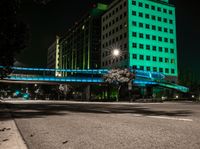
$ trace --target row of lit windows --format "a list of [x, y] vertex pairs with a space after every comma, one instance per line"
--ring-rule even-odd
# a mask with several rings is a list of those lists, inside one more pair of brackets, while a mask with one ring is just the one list
[[[164, 68], [160, 68], [147, 66], [146, 65], [146, 70], [149, 71], [159, 72], [163, 73], [165, 70], [165, 73], [168, 73], [166, 74], [170, 73], [171, 70], [171, 74], [175, 74], [175, 69]], [[144, 70], [145, 68], [144, 66], [140, 66], [138, 67], [135, 65], [134, 64], [132, 68], [135, 69]]]
[[116, 58], [110, 59], [107, 60], [102, 62], [102, 66], [105, 66], [114, 64], [127, 59], [127, 54], [123, 55], [125, 56], [120, 56], [120, 58]]
[[140, 33], [134, 32], [132, 32], [132, 37], [136, 37], [143, 38], [150, 40], [150, 39], [156, 41], [156, 40], [162, 42], [166, 42], [166, 43], [170, 42], [172, 45], [174, 43], [174, 39], [171, 39], [170, 37], [170, 39], [166, 37], [164, 37], [153, 35]]
[[[139, 43], [132, 43], [132, 47], [135, 48], [143, 49], [155, 51], [163, 52], [163, 50], [166, 54], [167, 53], [169, 52], [169, 48], [165, 47], [157, 46], [152, 46], [148, 44], [146, 45]], [[173, 48], [171, 48], [170, 51], [170, 53], [174, 53], [175, 52]]]
[[168, 33], [168, 31], [171, 35], [172, 33], [173, 35], [174, 31], [173, 29], [167, 29], [169, 28], [159, 26], [147, 24], [140, 22], [132, 21], [132, 25], [136, 27], [137, 27], [137, 26], [141, 28], [150, 29], [156, 31], [162, 32], [162, 31], [166, 33]]
[[138, 60], [136, 59], [141, 60], [151, 61], [158, 62], [156, 61], [161, 62], [170, 63], [175, 64], [175, 59], [172, 59], [160, 57], [152, 56], [152, 57], [148, 55], [145, 56], [143, 55], [132, 54], [132, 59]]
[[138, 4], [139, 7], [143, 7], [147, 9], [150, 9], [156, 11], [157, 10], [159, 12], [167, 13], [171, 15], [173, 14], [173, 11], [172, 10], [168, 10], [165, 8], [157, 7], [153, 5], [150, 5], [145, 3], [139, 2], [137, 4], [136, 0], [132, 0], [132, 5], [137, 6]]
[[[144, 15], [146, 19], [150, 19], [151, 17], [151, 20], [155, 20], [156, 22], [156, 20], [160, 22], [168, 23], [169, 22], [169, 24], [173, 24], [173, 20], [171, 19], [170, 18], [168, 22], [168, 19], [167, 18], [163, 18], [159, 16], [152, 15], [148, 14], [145, 14], [141, 12], [138, 12], [138, 16], [140, 17], [144, 17]], [[132, 15], [135, 16], [137, 16], [137, 12], [136, 11], [132, 11]]]
[[123, 6], [126, 7], [126, 0], [124, 3], [119, 5], [119, 6], [112, 10], [112, 12], [110, 12], [105, 16], [103, 18], [103, 22], [109, 18], [110, 17], [114, 15], [114, 14], [119, 12], [119, 10], [122, 10]]

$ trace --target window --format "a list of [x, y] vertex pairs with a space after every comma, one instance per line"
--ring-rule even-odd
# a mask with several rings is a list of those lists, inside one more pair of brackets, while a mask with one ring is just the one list
[[157, 11], [159, 11], [160, 13], [161, 9], [160, 6], [159, 8], [158, 6]]
[[170, 33], [173, 34], [173, 29], [170, 29]]
[[161, 21], [161, 17], [158, 17], [158, 21]]
[[175, 60], [173, 59], [171, 59], [171, 63], [174, 64], [175, 64]]
[[159, 62], [163, 62], [163, 58], [161, 57], [159, 57]]
[[174, 43], [174, 40], [172, 39], [170, 39], [170, 43]]
[[145, 14], [145, 18], [149, 19], [148, 18], [150, 17], [149, 14]]
[[146, 56], [146, 60], [150, 61], [150, 56]]
[[141, 33], [139, 33], [139, 37], [142, 38], [143, 38], [143, 34]]
[[132, 36], [135, 37], [137, 36], [137, 33], [136, 32], [132, 32]]
[[173, 20], [169, 20], [169, 23], [172, 24], [173, 24]]
[[144, 48], [144, 45], [143, 44], [139, 44], [139, 48], [142, 49]]
[[154, 10], [155, 10], [155, 6], [151, 6], [151, 9]]
[[172, 10], [169, 10], [169, 14], [172, 14]]
[[165, 73], [169, 73], [169, 69], [167, 68], [165, 68]]
[[162, 47], [159, 47], [159, 52], [162, 52]]
[[150, 27], [149, 23], [148, 25], [147, 23], [145, 26], [146, 29], [149, 29]]
[[162, 37], [159, 36], [158, 38], [159, 39], [157, 40], [162, 42]]
[[137, 66], [135, 65], [132, 66], [133, 69], [137, 69]]
[[136, 26], [136, 22], [134, 21], [132, 21], [132, 25], [135, 26]]
[[136, 5], [136, 1], [134, 0], [132, 0], [132, 5]]
[[165, 63], [168, 63], [169, 61], [169, 59], [167, 58], [165, 58]]
[[156, 57], [154, 55], [153, 57], [153, 61], [157, 61]]
[[165, 48], [165, 53], [168, 53], [168, 48]]
[[164, 32], [168, 32], [168, 29], [166, 28], [164, 28]]
[[175, 72], [175, 70], [173, 69], [171, 69], [171, 73], [174, 74]]
[[143, 17], [143, 13], [139, 12], [139, 17]]
[[157, 72], [157, 67], [153, 67], [153, 71], [156, 72]]
[[137, 59], [137, 55], [135, 54], [132, 55], [133, 59]]
[[137, 43], [132, 43], [132, 47], [134, 48], [137, 48]]
[[150, 45], [146, 45], [146, 50], [150, 50]]
[[170, 53], [174, 53], [174, 49], [170, 49]]
[[139, 7], [143, 7], [143, 5], [140, 1], [139, 3]]
[[154, 25], [152, 25], [152, 30], [156, 30], [156, 26]]
[[164, 42], [168, 42], [168, 38], [164, 38]]
[[154, 46], [152, 47], [153, 51], [156, 51], [156, 46]]
[[144, 60], [144, 55], [140, 55], [139, 59], [142, 60]]
[[144, 66], [140, 66], [140, 70], [144, 70]]
[[143, 27], [143, 23], [139, 23], [139, 27]]
[[146, 39], [150, 39], [150, 35], [148, 34], [146, 34]]
[[154, 34], [152, 37], [152, 40], [156, 40], [156, 36]]
[[149, 66], [145, 68], [147, 69], [145, 70], [150, 71], [150, 67]]
[[149, 8], [149, 4], [145, 4], [145, 8]]
[[132, 15], [136, 16], [136, 11], [132, 11]]
[[163, 11], [165, 13], [167, 13], [167, 9], [164, 8]]
[[167, 18], [165, 18], [164, 17], [163, 22], [167, 23]]
[[159, 72], [163, 72], [163, 68], [159, 68]]
[[158, 31], [162, 31], [162, 27], [159, 26], [158, 29]]
[[151, 16], [152, 20], [155, 20], [157, 18], [153, 15]]

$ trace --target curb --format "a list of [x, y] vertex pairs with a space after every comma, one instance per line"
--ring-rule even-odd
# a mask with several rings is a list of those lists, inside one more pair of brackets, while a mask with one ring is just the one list
[[5, 113], [7, 120], [3, 121], [1, 121], [0, 126], [1, 130], [2, 128], [4, 129], [9, 128], [9, 131], [3, 131], [0, 135], [3, 135], [1, 136], [0, 137], [5, 139], [0, 143], [0, 148], [5, 149], [28, 149], [28, 148], [20, 132], [21, 131], [19, 131], [14, 119], [13, 118], [8, 108], [6, 108], [6, 104], [3, 102], [0, 103], [2, 106], [3, 104], [3, 111], [5, 111]]

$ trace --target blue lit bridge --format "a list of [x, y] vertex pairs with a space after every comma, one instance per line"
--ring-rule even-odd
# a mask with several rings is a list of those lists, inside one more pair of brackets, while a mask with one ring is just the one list
[[[11, 67], [12, 71], [12, 73], [6, 78], [2, 80], [1, 81], [1, 82], [22, 83], [34, 83], [51, 84], [72, 83], [77, 83], [98, 84], [104, 84], [106, 83], [103, 78], [103, 75], [107, 74], [110, 70], [108, 69], [87, 69], [83, 70], [77, 69], [59, 69], [37, 68], [33, 68], [15, 67]], [[132, 72], [134, 71], [135, 75], [135, 79], [133, 81], [133, 85], [140, 86], [147, 86], [145, 85], [152, 86], [160, 86], [162, 87], [174, 89], [183, 92], [187, 92], [190, 90], [186, 87], [182, 86], [172, 83], [170, 83], [165, 80], [165, 76], [161, 73], [157, 72], [144, 71], [140, 70], [131, 70]], [[70, 72], [70, 75], [66, 76], [64, 75], [68, 73], [69, 74]], [[0, 68], [5, 68], [2, 66], [0, 66]]]

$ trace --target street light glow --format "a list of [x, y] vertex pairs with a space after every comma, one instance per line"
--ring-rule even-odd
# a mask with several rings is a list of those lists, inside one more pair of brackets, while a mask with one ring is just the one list
[[114, 49], [113, 52], [114, 57], [115, 56], [119, 56], [120, 52], [119, 49]]

